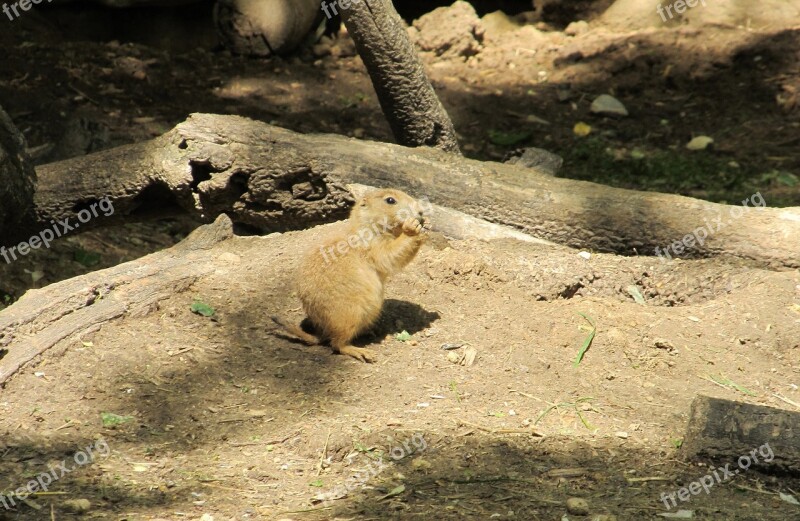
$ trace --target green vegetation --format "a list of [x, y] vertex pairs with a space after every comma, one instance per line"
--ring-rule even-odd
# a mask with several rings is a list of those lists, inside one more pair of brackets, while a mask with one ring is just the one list
[[797, 190], [785, 190], [800, 183], [797, 176], [788, 172], [775, 170], [764, 172], [751, 166], [738, 164], [732, 157], [711, 151], [665, 150], [650, 150], [617, 148], [615, 144], [597, 136], [577, 140], [568, 147], [554, 152], [561, 154], [565, 161], [559, 177], [590, 181], [617, 187], [680, 194], [721, 203], [737, 204], [754, 193], [761, 191], [769, 206], [799, 205]]

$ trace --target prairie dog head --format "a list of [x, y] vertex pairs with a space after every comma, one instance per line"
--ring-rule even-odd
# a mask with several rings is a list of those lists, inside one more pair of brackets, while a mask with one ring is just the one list
[[418, 220], [424, 225], [426, 221], [425, 209], [421, 203], [402, 191], [394, 189], [380, 189], [372, 192], [359, 199], [351, 211], [350, 220], [360, 226], [371, 226], [377, 224], [383, 233], [397, 234], [405, 221], [410, 218], [414, 218]]

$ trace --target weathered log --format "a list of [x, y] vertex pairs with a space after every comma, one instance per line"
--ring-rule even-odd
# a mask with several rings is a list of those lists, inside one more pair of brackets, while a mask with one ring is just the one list
[[452, 121], [440, 102], [425, 72], [421, 61], [409, 37], [403, 22], [390, 0], [354, 0], [349, 3], [349, 7], [340, 9], [342, 18], [371, 79], [384, 114], [398, 143], [407, 146], [428, 146], [459, 154], [460, 150]]
[[[686, 249], [685, 256], [727, 256], [752, 260], [755, 264], [777, 268], [800, 268], [800, 208], [747, 208], [722, 205], [675, 195], [638, 192], [548, 176], [529, 168], [466, 159], [431, 148], [410, 148], [331, 135], [304, 135], [240, 117], [197, 114], [158, 139], [39, 167], [40, 183], [36, 194], [37, 220], [26, 227], [29, 234], [49, 225], [50, 219], [74, 218], [76, 211], [105, 196], [113, 203], [117, 219], [132, 219], [169, 210], [187, 212], [209, 222], [224, 211], [236, 223], [264, 232], [300, 229], [346, 217], [353, 198], [344, 186], [349, 183], [396, 187], [417, 196], [427, 196], [432, 202], [560, 244], [628, 255], [647, 254], [680, 240], [698, 228], [711, 226], [704, 241]], [[88, 222], [86, 227], [107, 222], [103, 217]], [[721, 216], [723, 227], [714, 222]]]
[[104, 323], [124, 315], [135, 316], [148, 313], [162, 300], [191, 286], [198, 278], [217, 269], [213, 260], [208, 259], [207, 249], [233, 235], [231, 220], [221, 215], [214, 224], [199, 228], [183, 241], [172, 248], [117, 266], [53, 284], [44, 288], [29, 291], [17, 302], [0, 315], [0, 385], [30, 360], [67, 338], [81, 335], [94, 331]]
[[750, 467], [781, 472], [800, 473], [800, 413], [781, 409], [709, 397], [700, 395], [693, 401], [687, 430], [681, 449], [684, 456], [687, 460], [708, 459], [732, 463], [730, 469], [739, 471]]

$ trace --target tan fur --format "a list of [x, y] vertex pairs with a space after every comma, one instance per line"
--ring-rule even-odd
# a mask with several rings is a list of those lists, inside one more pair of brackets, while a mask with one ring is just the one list
[[[351, 340], [371, 327], [378, 318], [384, 301], [384, 285], [388, 277], [398, 272], [414, 258], [425, 239], [427, 222], [419, 203], [408, 195], [398, 190], [387, 189], [374, 192], [361, 199], [352, 210], [349, 219], [343, 222], [323, 241], [321, 246], [316, 246], [307, 253], [297, 273], [295, 287], [308, 317], [318, 332], [319, 337], [306, 333], [298, 326], [289, 325], [277, 317], [272, 318], [285, 331], [310, 344], [328, 341], [335, 353], [345, 354], [366, 362], [373, 361], [375, 356], [373, 350], [351, 346]], [[387, 198], [393, 198], [397, 204], [387, 204]]]

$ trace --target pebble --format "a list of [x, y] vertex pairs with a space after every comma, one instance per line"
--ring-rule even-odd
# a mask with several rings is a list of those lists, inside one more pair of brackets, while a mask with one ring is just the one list
[[628, 112], [624, 105], [617, 99], [607, 94], [604, 94], [599, 96], [592, 102], [590, 110], [594, 113], [603, 115], [628, 116]]
[[585, 499], [581, 498], [572, 497], [567, 499], [566, 506], [568, 513], [575, 515], [588, 515], [589, 511], [589, 504]]
[[68, 500], [64, 501], [63, 506], [64, 510], [73, 513], [84, 513], [89, 511], [91, 507], [90, 501], [86, 499], [75, 499], [73, 500]]
[[686, 146], [687, 149], [695, 151], [707, 149], [710, 145], [714, 143], [713, 138], [706, 136], [697, 136], [690, 141]]

